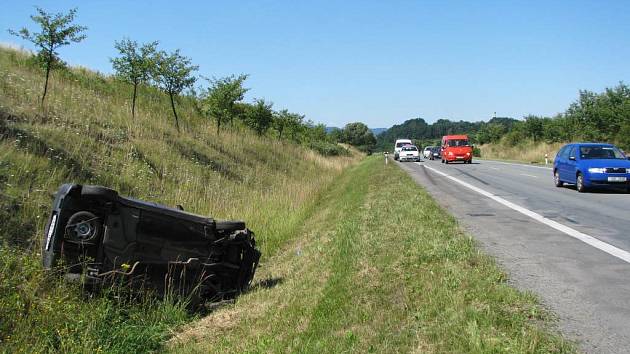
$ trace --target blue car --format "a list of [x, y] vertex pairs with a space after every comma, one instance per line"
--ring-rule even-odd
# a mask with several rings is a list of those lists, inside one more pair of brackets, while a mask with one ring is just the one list
[[623, 187], [630, 193], [630, 160], [626, 157], [622, 151], [612, 144], [598, 143], [573, 143], [565, 145], [561, 148], [556, 156], [553, 169], [555, 185], [558, 187], [562, 187], [564, 183], [575, 184], [578, 191], [583, 192], [592, 187], [605, 186], [614, 186]]

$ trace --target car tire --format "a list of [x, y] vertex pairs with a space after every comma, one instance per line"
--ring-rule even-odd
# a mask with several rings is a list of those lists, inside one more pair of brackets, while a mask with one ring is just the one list
[[554, 183], [556, 187], [563, 187], [564, 183], [560, 180], [559, 173], [557, 170], [555, 171], [554, 172]]
[[105, 187], [89, 185], [84, 185], [81, 190], [81, 197], [90, 197], [105, 200], [112, 201], [118, 199], [118, 192], [114, 190]]
[[245, 222], [241, 221], [230, 221], [223, 220], [219, 221], [216, 221], [216, 229], [219, 231], [224, 231], [231, 232], [245, 229]]
[[583, 175], [580, 173], [578, 173], [576, 177], [576, 188], [578, 192], [582, 193], [586, 192], [587, 188], [584, 186]]

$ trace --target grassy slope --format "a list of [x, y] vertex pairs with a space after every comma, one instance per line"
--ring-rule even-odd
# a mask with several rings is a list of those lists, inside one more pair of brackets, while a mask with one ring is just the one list
[[142, 88], [137, 105], [137, 117], [132, 121], [130, 114], [131, 87], [110, 78], [82, 69], [53, 73], [45, 113], [38, 104], [44, 77], [42, 71], [30, 64], [27, 54], [0, 47], [0, 350], [19, 351], [28, 348], [35, 351], [60, 350], [64, 352], [86, 351], [141, 351], [157, 348], [169, 329], [190, 318], [178, 304], [149, 302], [128, 306], [123, 300], [101, 299], [85, 301], [78, 290], [42, 273], [38, 251], [54, 191], [64, 182], [106, 185], [119, 190], [121, 194], [153, 200], [169, 205], [182, 204], [188, 211], [216, 217], [244, 219], [256, 233], [264, 255], [263, 262], [288, 240], [310, 211], [316, 198], [352, 161], [352, 157], [324, 158], [307, 149], [257, 135], [239, 128], [216, 135], [214, 124], [199, 116], [185, 98], [178, 103], [182, 133], [175, 131], [168, 98], [154, 89]]
[[542, 142], [525, 141], [515, 146], [506, 146], [499, 143], [480, 145], [479, 148], [480, 149], [482, 158], [515, 161], [529, 163], [540, 163], [544, 164], [545, 160], [544, 157], [547, 153], [550, 162], [552, 162], [557, 152], [565, 143], [556, 143], [550, 144]]
[[236, 352], [331, 352], [572, 352], [573, 347], [548, 329], [550, 319], [532, 295], [519, 292], [508, 285], [504, 274], [491, 259], [478, 251], [473, 240], [460, 232], [454, 219], [445, 215], [444, 211], [395, 164], [384, 165], [380, 158], [372, 157], [345, 173], [336, 185], [327, 192], [301, 230], [301, 235], [269, 261], [259, 274], [268, 280], [264, 286], [240, 298], [236, 304], [218, 310], [200, 321], [189, 326], [170, 342], [170, 349], [175, 353]]

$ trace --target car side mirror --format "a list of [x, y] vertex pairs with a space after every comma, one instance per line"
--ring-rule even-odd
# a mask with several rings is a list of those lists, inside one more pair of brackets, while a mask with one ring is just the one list
[[569, 160], [575, 161], [576, 159], [576, 157], [575, 156], [571, 156], [570, 155]]

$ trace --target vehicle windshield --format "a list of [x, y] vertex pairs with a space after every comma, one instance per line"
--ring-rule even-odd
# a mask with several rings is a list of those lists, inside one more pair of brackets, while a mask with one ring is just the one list
[[617, 148], [613, 146], [599, 145], [594, 146], [580, 146], [580, 159], [624, 159], [626, 158], [622, 152]]
[[414, 146], [406, 146], [402, 148], [402, 151], [417, 151], [417, 148]]
[[398, 148], [411, 144], [408, 142], [400, 142], [396, 144], [397, 149]]
[[449, 147], [454, 147], [469, 146], [469, 144], [468, 140], [464, 139], [455, 139], [451, 140], [447, 140], [449, 141], [447, 143]]

